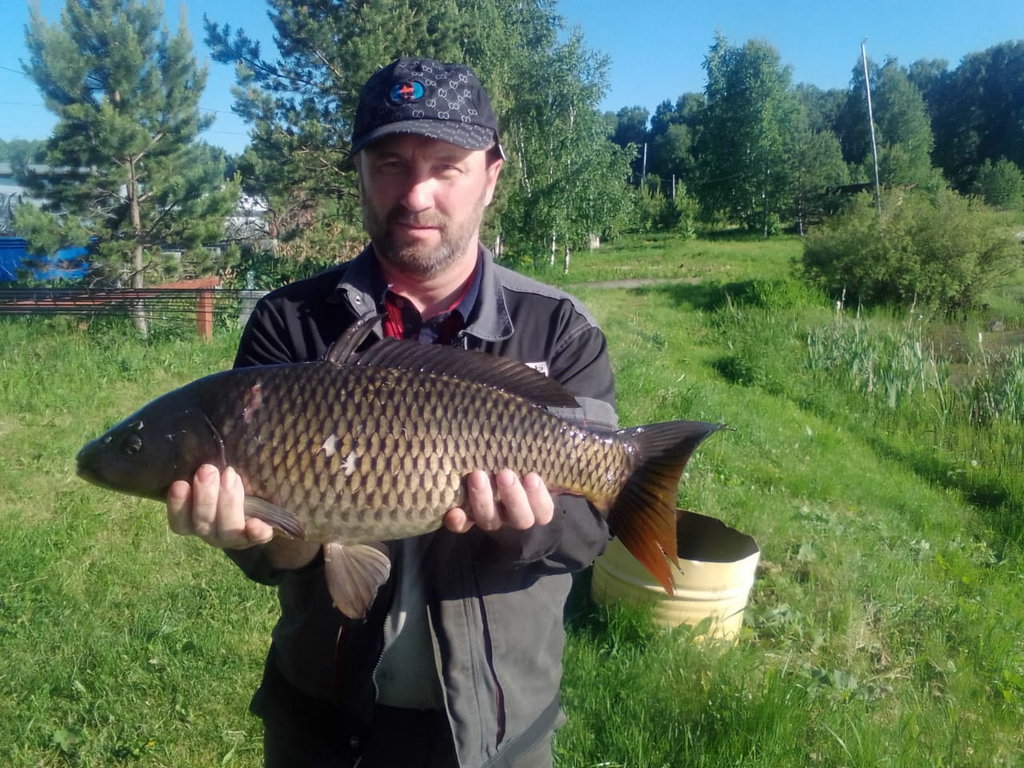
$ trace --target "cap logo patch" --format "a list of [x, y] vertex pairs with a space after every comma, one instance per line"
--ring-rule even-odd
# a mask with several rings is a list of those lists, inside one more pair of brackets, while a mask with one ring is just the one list
[[399, 105], [405, 103], [413, 103], [418, 101], [425, 96], [425, 87], [421, 82], [413, 80], [397, 83], [393, 86], [389, 94], [389, 100], [394, 104]]

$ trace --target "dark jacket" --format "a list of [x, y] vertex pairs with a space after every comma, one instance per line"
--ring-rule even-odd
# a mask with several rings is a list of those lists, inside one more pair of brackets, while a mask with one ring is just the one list
[[[462, 766], [514, 765], [514, 757], [550, 733], [560, 720], [558, 697], [564, 640], [563, 609], [573, 572], [587, 566], [603, 549], [608, 539], [607, 525], [583, 499], [559, 495], [553, 523], [526, 531], [486, 534], [475, 528], [460, 536], [443, 529], [429, 536], [424, 557], [429, 618], [445, 706]], [[586, 311], [573, 297], [494, 264], [490, 254], [482, 248], [480, 296], [458, 341], [462, 346], [520, 360], [543, 370], [573, 393], [581, 405], [562, 414], [601, 429], [615, 427], [614, 386], [603, 334]], [[282, 614], [274, 630], [271, 658], [282, 678], [307, 695], [339, 706], [357, 723], [368, 723], [374, 704], [373, 672], [384, 646], [382, 627], [392, 600], [391, 588], [402, 565], [403, 542], [388, 545], [396, 556], [391, 581], [381, 590], [365, 622], [348, 621], [330, 604], [320, 560], [299, 571], [274, 570], [258, 548], [229, 553], [251, 579], [278, 586]], [[377, 312], [377, 269], [369, 248], [353, 261], [272, 292], [258, 304], [242, 337], [235, 365], [243, 366], [316, 360], [356, 318]]]

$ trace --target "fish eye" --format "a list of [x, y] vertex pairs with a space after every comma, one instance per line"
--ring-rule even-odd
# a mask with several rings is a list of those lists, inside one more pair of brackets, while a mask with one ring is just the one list
[[139, 453], [143, 447], [143, 440], [137, 433], [133, 432], [126, 436], [126, 437], [121, 444], [121, 449], [127, 456], [133, 456]]

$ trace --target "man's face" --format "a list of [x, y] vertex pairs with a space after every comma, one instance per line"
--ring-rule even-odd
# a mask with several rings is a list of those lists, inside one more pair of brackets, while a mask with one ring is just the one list
[[362, 150], [357, 157], [364, 223], [378, 256], [397, 270], [422, 277], [434, 276], [465, 255], [475, 255], [480, 224], [485, 207], [491, 202], [502, 162], [485, 151], [468, 150], [442, 141], [411, 134], [400, 134], [383, 138]]

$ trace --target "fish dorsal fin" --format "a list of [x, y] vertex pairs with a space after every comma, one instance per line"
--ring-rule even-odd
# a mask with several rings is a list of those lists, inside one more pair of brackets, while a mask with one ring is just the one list
[[325, 353], [322, 359], [335, 365], [341, 365], [348, 361], [362, 342], [369, 336], [375, 325], [385, 315], [379, 314], [362, 316], [331, 344]]
[[541, 406], [568, 408], [579, 408], [578, 403], [573, 395], [558, 382], [518, 361], [482, 352], [450, 347], [423, 344], [413, 341], [386, 338], [350, 359], [352, 365], [391, 368], [425, 373], [471, 381], [521, 397]]

